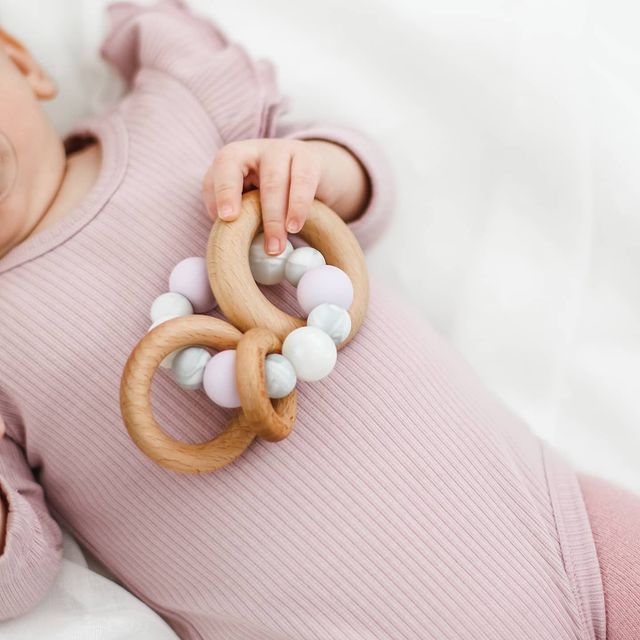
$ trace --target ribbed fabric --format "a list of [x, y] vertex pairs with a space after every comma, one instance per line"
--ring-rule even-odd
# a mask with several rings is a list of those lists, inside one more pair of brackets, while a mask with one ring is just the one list
[[[133, 445], [122, 423], [118, 405], [119, 379], [130, 350], [150, 326], [148, 311], [154, 298], [166, 289], [170, 269], [185, 256], [204, 254], [210, 226], [200, 196], [202, 176], [218, 149], [230, 139], [271, 135], [326, 138], [347, 146], [361, 159], [372, 181], [373, 196], [365, 213], [350, 226], [365, 248], [381, 234], [390, 212], [392, 189], [388, 167], [374, 143], [350, 129], [315, 124], [284, 128], [277, 120], [284, 107], [270, 66], [252, 62], [245, 51], [171, 1], [149, 10], [123, 4], [111, 10], [115, 24], [102, 51], [133, 84], [128, 97], [106, 114], [83, 122], [73, 134], [93, 133], [103, 145], [103, 166], [96, 186], [76, 211], [24, 242], [0, 260], [1, 410], [8, 433], [0, 442], [0, 486], [10, 505], [6, 550], [0, 558], [0, 620], [30, 609], [51, 585], [60, 562], [60, 534], [52, 512], [121, 583], [165, 617], [183, 638], [209, 640], [460, 640], [604, 639], [603, 593], [592, 535], [574, 472], [489, 395], [466, 364], [406, 304], [373, 281], [368, 315], [359, 334], [340, 354], [334, 372], [320, 383], [300, 383], [298, 417], [293, 434], [278, 444], [256, 441], [239, 460], [218, 472], [199, 476], [178, 475], [154, 465]], [[202, 392], [184, 392], [162, 371], [155, 376], [152, 401], [156, 417], [170, 435], [191, 443], [208, 439], [227, 422], [230, 412], [212, 404]], [[287, 283], [263, 291], [286, 312], [297, 313], [294, 289]]]
[[605, 595], [606, 617], [606, 640], [637, 640], [640, 636], [640, 501], [637, 496], [600, 478], [580, 474], [579, 481], [584, 496], [602, 572], [602, 579]]

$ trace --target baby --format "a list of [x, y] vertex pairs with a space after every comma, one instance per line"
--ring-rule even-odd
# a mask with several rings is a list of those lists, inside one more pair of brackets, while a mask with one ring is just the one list
[[[576, 474], [561, 457], [490, 396], [464, 362], [404, 303], [373, 281], [368, 315], [360, 332], [340, 356], [332, 374], [320, 383], [299, 386], [298, 416], [293, 434], [277, 445], [257, 440], [236, 462], [214, 473], [195, 476], [169, 472], [146, 458], [129, 438], [119, 413], [119, 382], [128, 354], [149, 326], [148, 308], [165, 289], [171, 268], [185, 257], [204, 254], [212, 217], [237, 217], [242, 190], [260, 187], [266, 251], [280, 254], [287, 233], [299, 230], [314, 196], [324, 201], [344, 219], [365, 249], [386, 229], [394, 194], [386, 160], [375, 143], [351, 128], [319, 124], [283, 125], [285, 105], [270, 64], [256, 61], [215, 27], [172, 0], [145, 9], [126, 2], [110, 6], [111, 29], [101, 52], [130, 85], [127, 96], [104, 113], [84, 120], [61, 141], [38, 103], [55, 95], [55, 85], [23, 46], [5, 33], [0, 36], [0, 291], [0, 415], [7, 431], [0, 445], [0, 621], [26, 613], [48, 592], [60, 565], [62, 522], [120, 583], [163, 616], [182, 638], [193, 640], [453, 640], [477, 638], [496, 640], [616, 640], [640, 637], [640, 510], [637, 499], [599, 480]], [[202, 391], [185, 392], [163, 373], [154, 378], [153, 411], [170, 436], [190, 443], [207, 440], [228, 421], [229, 411], [211, 403]], [[286, 312], [295, 313], [297, 303], [291, 286], [277, 285], [265, 294]]]

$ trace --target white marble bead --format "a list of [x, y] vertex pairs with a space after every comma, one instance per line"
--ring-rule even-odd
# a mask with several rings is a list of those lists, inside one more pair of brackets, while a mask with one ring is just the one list
[[[153, 322], [148, 331], [152, 329], [163, 322], [176, 317], [184, 317], [193, 314], [193, 308], [191, 303], [186, 297], [174, 292], [168, 292], [158, 297], [152, 305], [150, 314]], [[164, 358], [159, 367], [166, 369], [170, 369], [173, 363], [173, 359], [180, 350], [176, 350]], [[167, 311], [166, 315], [161, 314], [165, 310]]]
[[316, 381], [325, 377], [333, 370], [337, 357], [336, 345], [327, 333], [316, 327], [305, 326], [294, 330], [286, 336], [282, 348], [282, 354], [290, 361], [294, 368], [298, 379], [304, 381]]
[[165, 292], [156, 298], [152, 304], [150, 311], [150, 318], [152, 322], [162, 318], [187, 316], [193, 314], [193, 308], [191, 303], [186, 297], [179, 293], [173, 292]]
[[293, 251], [293, 246], [289, 240], [287, 240], [283, 252], [276, 256], [267, 254], [264, 250], [264, 234], [260, 233], [254, 239], [249, 250], [249, 262], [252, 274], [255, 281], [264, 285], [272, 285], [280, 283], [285, 278], [285, 267], [288, 257]]
[[201, 347], [188, 347], [183, 349], [173, 358], [172, 369], [174, 377], [177, 384], [184, 389], [189, 390], [198, 390], [202, 385], [202, 381], [205, 367], [211, 358], [211, 354], [205, 349]]
[[[162, 361], [159, 366], [164, 369], [171, 369], [175, 356], [182, 350], [180, 349], [171, 353], [165, 357]], [[160, 318], [152, 323], [152, 324], [149, 328], [148, 332], [160, 324], [174, 317], [181, 317], [179, 316], [174, 316], [172, 317], [168, 317]]]
[[297, 286], [300, 279], [304, 274], [308, 270], [316, 267], [326, 265], [325, 259], [321, 252], [310, 246], [304, 246], [296, 249], [291, 253], [287, 259], [285, 266], [285, 276], [292, 285]]
[[307, 319], [307, 326], [317, 327], [329, 335], [337, 346], [346, 339], [351, 331], [352, 324], [349, 312], [343, 308], [337, 305], [329, 303], [322, 303], [312, 310]]
[[297, 381], [295, 370], [290, 361], [282, 355], [273, 353], [266, 356], [265, 363], [265, 377], [267, 393], [270, 398], [282, 398], [288, 395], [295, 388]]

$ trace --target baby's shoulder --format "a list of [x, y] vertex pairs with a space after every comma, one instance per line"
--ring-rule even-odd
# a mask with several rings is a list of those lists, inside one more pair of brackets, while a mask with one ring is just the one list
[[215, 126], [222, 141], [261, 137], [270, 119], [274, 117], [278, 106], [286, 102], [279, 93], [274, 70], [270, 62], [263, 60], [255, 61], [241, 45], [231, 42], [215, 23], [192, 13], [182, 1], [166, 0], [151, 6], [140, 6], [127, 3], [118, 3], [110, 7], [111, 29], [101, 49], [102, 56], [116, 67], [134, 95], [136, 105], [143, 115], [151, 115], [162, 108], [168, 108], [170, 118], [188, 120], [198, 108]]

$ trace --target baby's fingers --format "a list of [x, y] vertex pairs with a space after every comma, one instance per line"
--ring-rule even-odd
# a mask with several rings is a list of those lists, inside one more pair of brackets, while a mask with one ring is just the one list
[[291, 163], [291, 147], [284, 144], [272, 143], [262, 156], [260, 160], [259, 175], [259, 183], [263, 225], [265, 237], [265, 251], [271, 255], [279, 255], [284, 249], [286, 240], [285, 221], [287, 209]]
[[303, 226], [318, 188], [320, 172], [314, 157], [306, 147], [302, 147], [294, 153], [291, 165], [291, 180], [286, 221], [286, 230], [291, 233], [297, 233]]
[[231, 143], [222, 148], [217, 154], [207, 172], [203, 184], [203, 198], [208, 213], [213, 221], [218, 214], [222, 220], [234, 220], [239, 214], [245, 174], [250, 151], [242, 145]]

